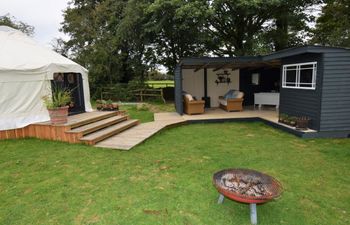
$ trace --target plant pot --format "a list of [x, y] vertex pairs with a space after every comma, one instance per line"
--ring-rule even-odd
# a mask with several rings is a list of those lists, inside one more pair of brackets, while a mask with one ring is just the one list
[[51, 123], [54, 124], [62, 124], [67, 123], [68, 115], [68, 110], [69, 106], [64, 106], [66, 107], [62, 107], [53, 109], [48, 109]]

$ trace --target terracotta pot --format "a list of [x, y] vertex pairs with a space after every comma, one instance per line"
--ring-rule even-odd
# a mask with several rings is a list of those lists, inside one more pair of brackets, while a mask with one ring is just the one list
[[62, 124], [67, 123], [68, 115], [68, 110], [69, 106], [64, 106], [66, 107], [62, 107], [53, 109], [48, 109], [50, 118], [52, 124]]

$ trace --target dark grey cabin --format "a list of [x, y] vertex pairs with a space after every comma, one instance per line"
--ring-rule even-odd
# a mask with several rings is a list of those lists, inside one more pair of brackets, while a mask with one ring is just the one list
[[[184, 76], [189, 77], [193, 76], [188, 74], [191, 70], [198, 78], [195, 79], [189, 78], [187, 82], [192, 82], [192, 88], [197, 94], [197, 98], [203, 98], [206, 102], [206, 107], [215, 107], [215, 102], [210, 99], [210, 79], [208, 74], [221, 70], [226, 70], [235, 71], [236, 75], [236, 87], [245, 93], [244, 105], [254, 105], [254, 94], [261, 92], [279, 92], [279, 113], [295, 116], [308, 116], [311, 120], [310, 128], [317, 131], [319, 137], [350, 137], [350, 49], [334, 47], [314, 46], [305, 46], [282, 50], [269, 55], [261, 56], [229, 57], [213, 57], [185, 58], [180, 61], [175, 70], [175, 100], [176, 110], [179, 114], [183, 114], [183, 105], [182, 94], [184, 90], [184, 85], [190, 85], [184, 83]], [[259, 85], [252, 85], [252, 74], [259, 74]]]

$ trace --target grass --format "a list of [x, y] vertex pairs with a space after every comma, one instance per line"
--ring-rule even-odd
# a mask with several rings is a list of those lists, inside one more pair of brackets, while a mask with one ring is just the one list
[[174, 87], [174, 81], [172, 80], [162, 80], [160, 81], [152, 80], [150, 81], [146, 81], [144, 82], [150, 86], [150, 87], [155, 88], [161, 88], [170, 87]]
[[227, 200], [221, 205], [216, 204], [218, 195], [211, 182], [213, 173], [224, 168], [237, 167], [251, 168], [265, 172], [279, 179], [286, 190], [280, 199], [257, 207], [259, 224], [318, 224], [350, 224], [350, 139], [327, 139], [307, 140], [301, 139], [259, 123], [249, 123], [237, 122], [233, 123], [186, 125], [161, 132], [129, 152], [118, 151], [85, 146], [31, 139], [23, 140], [9, 140], [0, 142], [0, 224], [163, 224], [226, 224], [249, 225], [249, 206]]
[[[163, 102], [159, 101], [151, 101], [144, 103], [136, 105], [137, 104], [131, 105], [120, 105], [119, 108], [121, 110], [125, 110], [132, 119], [137, 119], [142, 123], [154, 121], [154, 113], [165, 112], [174, 112], [175, 108], [174, 103], [169, 102], [164, 104]], [[96, 102], [92, 100], [91, 102], [93, 110], [94, 109], [96, 109]]]
[[137, 119], [142, 123], [146, 122], [150, 122], [154, 120], [154, 113], [163, 112], [171, 112], [175, 111], [174, 104], [172, 103], [168, 103], [164, 104], [163, 102], [158, 102], [154, 101], [156, 102], [150, 102], [137, 105], [122, 105], [120, 106], [120, 110], [126, 110], [132, 119]]

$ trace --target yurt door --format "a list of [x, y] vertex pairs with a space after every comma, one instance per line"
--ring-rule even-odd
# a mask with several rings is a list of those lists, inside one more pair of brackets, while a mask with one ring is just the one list
[[85, 112], [84, 98], [83, 87], [82, 78], [81, 74], [77, 73], [55, 73], [54, 75], [54, 79], [51, 84], [68, 90], [71, 92], [72, 101], [70, 105], [69, 106], [69, 113], [70, 115]]

